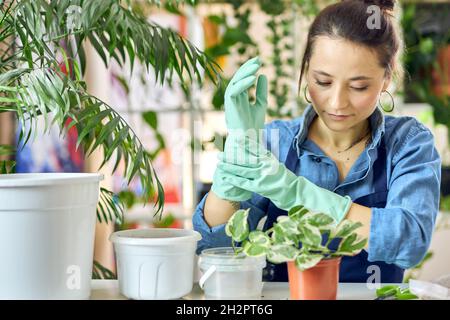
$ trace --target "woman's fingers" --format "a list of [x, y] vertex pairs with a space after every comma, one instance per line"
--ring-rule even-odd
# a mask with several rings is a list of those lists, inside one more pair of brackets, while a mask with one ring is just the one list
[[235, 176], [228, 174], [224, 171], [222, 178], [223, 181], [227, 183], [245, 190], [254, 192], [253, 188], [252, 187], [252, 181], [249, 179], [243, 177]]
[[232, 78], [230, 82], [232, 84], [252, 74], [253, 74], [259, 69], [260, 65], [259, 57], [256, 57], [249, 60], [242, 65], [237, 71]]
[[257, 76], [251, 75], [239, 81], [227, 89], [227, 95], [230, 97], [235, 97], [242, 93], [247, 91], [251, 86], [253, 86]]
[[217, 166], [223, 171], [233, 176], [243, 177], [249, 179], [256, 179], [259, 175], [259, 170], [251, 167], [244, 166], [228, 163], [223, 162], [219, 162]]
[[230, 153], [229, 149], [227, 152], [223, 152], [218, 155], [219, 163], [234, 164], [238, 165], [239, 167], [243, 167], [254, 168], [259, 166], [259, 163], [257, 158], [245, 152], [245, 151], [238, 147], [235, 147]]
[[265, 75], [260, 75], [258, 78], [257, 82], [256, 91], [256, 99], [255, 106], [258, 107], [265, 107], [267, 104], [267, 79]]
[[[230, 81], [226, 90], [225, 94], [226, 96], [235, 97], [240, 94], [247, 91], [254, 83], [256, 79], [256, 73], [260, 67], [260, 61], [258, 56], [249, 60], [242, 65], [235, 74]], [[264, 77], [257, 82], [261, 81], [260, 86], [260, 102], [262, 103], [265, 98], [267, 101], [267, 93], [264, 98], [264, 89], [267, 91], [267, 81], [265, 77]]]
[[268, 156], [270, 152], [262, 142], [257, 141], [258, 135], [251, 136], [252, 133], [257, 133], [252, 131], [246, 132], [242, 132], [243, 134], [234, 138], [233, 144], [247, 154], [248, 154], [248, 157], [256, 158], [260, 158]]
[[252, 64], [245, 67], [246, 68], [239, 69], [230, 81], [230, 85], [234, 85], [242, 79], [255, 74], [258, 70], [260, 66], [259, 65], [259, 64], [254, 63]]

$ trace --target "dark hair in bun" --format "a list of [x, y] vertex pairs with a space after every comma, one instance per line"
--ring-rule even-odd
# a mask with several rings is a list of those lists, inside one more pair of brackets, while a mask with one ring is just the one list
[[394, 11], [395, 1], [383, 0], [363, 0], [366, 4], [379, 6], [381, 8], [379, 9], [385, 10]]
[[[400, 76], [402, 72], [401, 64], [398, 61], [403, 45], [398, 24], [394, 17], [393, 12], [395, 1], [381, 0], [343, 0], [343, 1], [330, 5], [321, 10], [314, 20], [309, 29], [306, 46], [301, 66], [299, 84], [299, 92], [303, 75], [309, 64], [310, 59], [313, 53], [315, 40], [320, 36], [327, 36], [331, 38], [342, 38], [367, 47], [374, 50], [377, 53], [380, 65], [385, 69], [385, 75], [390, 77], [392, 75]], [[374, 5], [380, 8], [379, 26], [372, 28], [368, 28], [368, 20], [374, 12], [369, 7]]]

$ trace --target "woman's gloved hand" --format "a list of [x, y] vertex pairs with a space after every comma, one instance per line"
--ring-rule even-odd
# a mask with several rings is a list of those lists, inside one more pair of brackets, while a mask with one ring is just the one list
[[[244, 63], [233, 76], [228, 85], [225, 92], [225, 116], [228, 133], [224, 150], [229, 153], [236, 154], [242, 149], [235, 142], [243, 136], [249, 136], [258, 141], [262, 129], [264, 128], [265, 116], [267, 105], [267, 78], [263, 75], [259, 75], [256, 88], [256, 100], [254, 104], [250, 103], [248, 95], [248, 89], [254, 85], [256, 78], [255, 74], [260, 67], [260, 61], [257, 56]], [[243, 201], [251, 198], [251, 192], [229, 184], [222, 179], [222, 172], [217, 170], [216, 171], [213, 178], [212, 191], [221, 198], [233, 201]]]
[[224, 182], [261, 195], [268, 198], [279, 208], [284, 210], [288, 210], [296, 205], [302, 205], [312, 211], [324, 213], [331, 216], [338, 224], [344, 219], [352, 203], [351, 197], [347, 196], [343, 197], [326, 189], [319, 187], [302, 176], [298, 176], [285, 167], [273, 154], [257, 142], [244, 137], [240, 143], [244, 156], [240, 156], [241, 160], [239, 163], [233, 162], [236, 156], [225, 153], [220, 153], [219, 158], [218, 171], [220, 171], [220, 177]]
[[229, 134], [235, 134], [234, 130], [240, 131], [253, 130], [259, 130], [264, 128], [265, 116], [267, 105], [267, 80], [264, 74], [258, 77], [256, 92], [256, 100], [254, 104], [249, 103], [248, 89], [254, 85], [256, 78], [255, 74], [259, 69], [261, 64], [259, 58], [256, 57], [249, 60], [242, 65], [234, 75], [230, 81], [226, 89], [224, 98], [226, 123]]

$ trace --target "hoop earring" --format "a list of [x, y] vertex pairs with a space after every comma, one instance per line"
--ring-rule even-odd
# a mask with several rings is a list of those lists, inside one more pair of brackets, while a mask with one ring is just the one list
[[[380, 101], [380, 97], [378, 100], [378, 103], [381, 108], [386, 112], [392, 112], [394, 110], [395, 106], [395, 104], [393, 96], [386, 90], [384, 90], [383, 92], [382, 90], [382, 94], [384, 92], [388, 93], [389, 97], [390, 96], [392, 102], [391, 107], [392, 108], [388, 110], [384, 109]], [[381, 93], [380, 96], [381, 98]]]
[[304, 89], [304, 96], [305, 100], [309, 103], [312, 103], [312, 101], [308, 100], [306, 92], [306, 90], [308, 86], [307, 84]]

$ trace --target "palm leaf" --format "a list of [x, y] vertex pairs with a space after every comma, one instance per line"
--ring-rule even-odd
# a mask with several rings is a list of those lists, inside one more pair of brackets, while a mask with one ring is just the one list
[[[194, 73], [198, 82], [202, 82], [202, 71], [215, 83], [220, 80], [219, 66], [193, 45], [175, 32], [148, 21], [125, 5], [124, 1], [114, 0], [91, 0], [54, 3], [48, 4], [47, 0], [23, 0], [18, 2], [16, 10], [19, 14], [15, 22], [17, 31], [24, 29], [28, 31], [21, 38], [24, 58], [31, 66], [32, 60], [30, 53], [49, 54], [48, 46], [50, 42], [57, 43], [62, 39], [68, 39], [70, 35], [77, 35], [76, 47], [73, 51], [84, 54], [81, 43], [88, 38], [95, 49], [107, 66], [112, 58], [122, 65], [125, 57], [124, 53], [128, 51], [128, 57], [132, 65], [136, 57], [148, 70], [151, 65], [155, 71], [157, 79], [162, 85], [166, 79], [165, 75], [174, 71], [178, 74], [179, 79], [184, 79], [184, 70], [191, 80]], [[71, 32], [67, 30], [68, 18], [79, 22], [76, 29]], [[79, 6], [79, 14], [74, 17], [69, 14], [61, 14], [61, 12], [69, 12], [72, 6]], [[159, 1], [147, 1], [156, 5]], [[125, 1], [125, 4], [131, 5], [132, 1]], [[181, 1], [168, 1], [172, 3], [181, 3]], [[48, 24], [50, 30], [45, 30]]]
[[123, 223], [123, 217], [124, 205], [120, 201], [117, 195], [110, 191], [104, 188], [100, 188], [99, 207], [97, 211], [97, 218], [99, 222], [103, 222], [107, 223], [111, 221], [115, 221], [118, 225]]
[[[0, 51], [0, 112], [14, 111], [21, 127], [19, 140], [24, 146], [37, 134], [37, 119], [42, 116], [45, 120], [44, 133], [53, 125], [57, 125], [63, 135], [68, 129], [65, 124], [71, 119], [70, 128], [75, 126], [79, 135], [78, 145], [88, 154], [99, 148], [106, 154], [100, 168], [115, 154], [115, 164], [112, 172], [116, 171], [121, 161], [125, 163], [125, 176], [129, 184], [135, 176], [140, 180], [146, 202], [155, 202], [156, 214], [163, 211], [164, 191], [151, 162], [151, 158], [134, 131], [112, 107], [86, 92], [86, 85], [83, 79], [86, 64], [83, 43], [89, 39], [107, 66], [112, 59], [122, 64], [128, 59], [132, 66], [136, 59], [148, 68], [153, 68], [160, 83], [171, 82], [173, 71], [177, 74], [185, 91], [185, 78], [195, 79], [201, 84], [203, 71], [214, 83], [220, 81], [219, 66], [189, 42], [176, 33], [148, 21], [133, 10], [133, 1], [107, 0], [52, 1], [42, 0], [11, 0], [0, 4], [0, 41], [10, 44], [6, 50]], [[100, 221], [111, 221], [114, 216], [120, 222], [122, 209], [110, 191], [102, 189], [97, 213]], [[81, 9], [77, 27], [68, 29], [68, 19], [74, 18], [67, 13], [72, 5]], [[194, 0], [155, 1], [147, 0], [148, 5], [172, 4], [176, 6], [183, 3], [196, 4]], [[62, 53], [68, 75], [61, 73], [56, 52]], [[61, 46], [61, 39], [66, 44]], [[21, 40], [16, 44], [15, 39]]]
[[[16, 95], [19, 100], [16, 111], [20, 123], [22, 123], [23, 136], [27, 135], [32, 131], [36, 132], [37, 120], [38, 116], [44, 116], [51, 113], [54, 117], [53, 121], [62, 132], [67, 132], [65, 125], [68, 119], [73, 120], [69, 127], [76, 127], [78, 134], [77, 146], [82, 146], [85, 152], [101, 148], [108, 159], [115, 153], [119, 156], [116, 161], [125, 161], [126, 165], [125, 176], [129, 184], [134, 177], [138, 177], [145, 193], [144, 198], [147, 202], [152, 201], [156, 192], [155, 187], [158, 191], [158, 197], [155, 202], [156, 214], [162, 212], [164, 199], [162, 186], [152, 167], [150, 158], [146, 152], [143, 145], [133, 130], [117, 112], [104, 102], [78, 88], [74, 82], [67, 78], [65, 86], [63, 79], [65, 75], [51, 68], [31, 70], [27, 73], [21, 73], [16, 82], [22, 85], [15, 90], [1, 90], [1, 88], [12, 88], [7, 84], [0, 83], [0, 90], [5, 96]], [[65, 105], [70, 101], [80, 101], [81, 105], [72, 105], [68, 111]], [[43, 90], [41, 83], [45, 83], [47, 89]], [[107, 206], [114, 202], [106, 201]], [[26, 125], [31, 123], [28, 130]], [[117, 169], [115, 165], [113, 172]], [[107, 162], [103, 161], [102, 166]]]
[[117, 277], [112, 271], [105, 267], [101, 264], [98, 261], [94, 260], [93, 265], [93, 269], [92, 278], [95, 279], [108, 279], [110, 280], [117, 279]]

